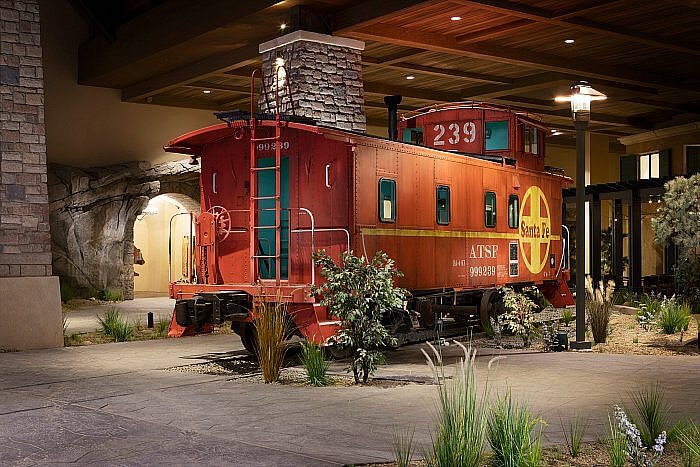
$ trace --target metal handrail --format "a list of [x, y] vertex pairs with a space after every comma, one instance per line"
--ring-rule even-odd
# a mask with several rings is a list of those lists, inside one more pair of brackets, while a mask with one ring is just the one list
[[[565, 257], [568, 261], [567, 267], [570, 265], [570, 257], [569, 242], [565, 239], [570, 239], [570, 233], [568, 227], [562, 224], [562, 229], [566, 231], [566, 238], [562, 237], [562, 255], [560, 263], [559, 268], [555, 276], [555, 277], [559, 277], [559, 275], [564, 268]], [[566, 255], [563, 254], [565, 247], [566, 249]]]

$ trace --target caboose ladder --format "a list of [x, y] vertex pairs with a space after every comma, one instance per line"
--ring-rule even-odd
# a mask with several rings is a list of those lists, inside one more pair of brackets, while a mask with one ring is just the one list
[[[275, 116], [275, 137], [257, 137], [257, 123], [255, 119], [255, 115], [251, 113], [250, 126], [251, 130], [250, 147], [250, 224], [250, 273], [251, 283], [255, 283], [260, 277], [258, 264], [260, 260], [273, 260], [275, 265], [275, 276], [276, 285], [280, 285], [281, 275], [281, 245], [282, 241], [281, 228], [281, 149], [280, 145], [281, 135], [281, 126], [279, 114]], [[258, 182], [259, 173], [265, 171], [274, 171], [275, 186], [274, 195], [260, 196]], [[274, 166], [259, 166], [258, 143], [268, 142], [274, 145], [275, 151]], [[259, 252], [260, 234], [262, 230], [274, 230], [275, 247], [274, 254], [268, 254], [263, 250]], [[268, 212], [274, 209], [275, 219], [274, 225], [266, 225], [259, 222], [264, 212]], [[261, 207], [259, 201], [274, 200], [274, 208]]]

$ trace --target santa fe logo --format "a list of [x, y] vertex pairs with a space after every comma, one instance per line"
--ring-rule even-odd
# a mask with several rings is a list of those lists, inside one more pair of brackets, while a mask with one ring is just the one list
[[525, 194], [521, 205], [520, 214], [519, 240], [523, 258], [526, 266], [531, 273], [536, 274], [542, 271], [548, 261], [549, 252], [552, 233], [550, 212], [547, 200], [542, 190], [537, 186], [531, 186]]

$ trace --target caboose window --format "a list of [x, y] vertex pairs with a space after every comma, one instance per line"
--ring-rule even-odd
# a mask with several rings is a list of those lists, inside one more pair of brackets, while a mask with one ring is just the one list
[[407, 128], [403, 130], [402, 141], [408, 143], [419, 145], [423, 146], [423, 128]]
[[379, 182], [379, 219], [383, 222], [395, 222], [396, 212], [396, 181], [389, 179], [381, 179]]
[[496, 223], [496, 193], [489, 191], [485, 195], [485, 227], [495, 227]]
[[508, 149], [508, 120], [503, 121], [492, 121], [486, 122], [485, 127], [486, 149], [487, 151], [494, 150], [504, 150]]
[[538, 147], [538, 132], [537, 128], [526, 126], [524, 126], [524, 132], [523, 136], [524, 146], [524, 152], [529, 153], [536, 155], [539, 154]]
[[450, 222], [450, 188], [447, 186], [441, 186], [443, 185], [437, 187], [437, 191], [436, 195], [437, 201], [437, 223], [441, 225], [448, 225]]
[[519, 199], [517, 195], [513, 194], [509, 196], [508, 205], [508, 222], [509, 228], [518, 228], [519, 224]]

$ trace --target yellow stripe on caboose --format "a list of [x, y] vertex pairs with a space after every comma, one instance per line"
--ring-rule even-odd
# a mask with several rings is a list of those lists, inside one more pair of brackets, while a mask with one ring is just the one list
[[[432, 237], [455, 238], [497, 239], [520, 240], [520, 236], [518, 232], [511, 233], [495, 232], [473, 231], [430, 230], [424, 229], [391, 229], [369, 228], [361, 228], [361, 234], [369, 236], [387, 236], [410, 237]], [[549, 239], [557, 241], [561, 238], [557, 235], [551, 235]]]

